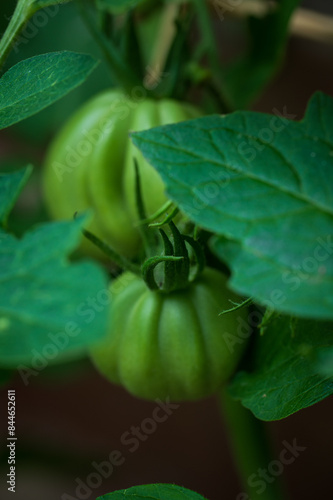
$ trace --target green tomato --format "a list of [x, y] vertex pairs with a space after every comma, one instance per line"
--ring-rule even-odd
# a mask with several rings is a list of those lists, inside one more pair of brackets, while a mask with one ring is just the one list
[[200, 276], [185, 289], [166, 294], [148, 289], [144, 281], [132, 273], [126, 272], [114, 281], [110, 288], [111, 296], [110, 327], [107, 337], [91, 351], [92, 361], [101, 373], [113, 383], [120, 384], [137, 397], [151, 400], [168, 397], [173, 400], [194, 400], [209, 396], [217, 391], [234, 371], [245, 346], [245, 341], [239, 334], [239, 330], [247, 319], [247, 311], [243, 308], [234, 313], [218, 316], [221, 311], [230, 308], [229, 298], [234, 301], [240, 298], [226, 288], [226, 278], [217, 270], [206, 268]]
[[136, 225], [138, 218], [136, 207], [134, 157], [138, 160], [143, 198], [148, 215], [153, 215], [166, 201], [162, 180], [154, 169], [144, 159], [140, 152], [134, 147], [129, 138], [129, 131], [139, 131], [161, 125], [175, 123], [199, 116], [199, 112], [189, 104], [167, 99], [156, 101], [142, 97], [134, 99], [125, 96], [120, 89], [106, 91], [90, 100], [71, 118], [52, 143], [45, 161], [44, 178], [44, 190], [46, 203], [54, 219], [67, 219], [73, 217], [74, 213], [92, 209], [94, 215], [89, 229], [101, 238], [105, 240], [119, 253], [130, 257], [136, 254], [140, 245], [140, 239]]

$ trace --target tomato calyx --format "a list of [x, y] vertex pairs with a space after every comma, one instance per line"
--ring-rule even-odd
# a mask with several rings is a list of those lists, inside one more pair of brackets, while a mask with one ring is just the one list
[[[164, 248], [164, 254], [151, 256], [145, 259], [142, 265], [136, 263], [129, 260], [115, 252], [110, 246], [86, 229], [83, 229], [83, 235], [99, 248], [114, 262], [120, 267], [142, 277], [150, 290], [168, 293], [185, 288], [196, 279], [205, 267], [205, 258], [204, 251], [199, 241], [188, 235], [181, 234], [174, 222], [170, 221], [168, 224], [173, 238], [173, 244], [164, 229], [159, 229]], [[164, 262], [164, 272], [157, 282], [155, 275], [155, 268]], [[194, 266], [190, 258], [186, 243], [191, 247]]]
[[[145, 261], [142, 266], [142, 276], [148, 287], [152, 290], [168, 293], [178, 290], [186, 288], [191, 282], [195, 280], [205, 267], [205, 258], [203, 250], [200, 243], [189, 235], [182, 235], [174, 223], [171, 220], [168, 224], [173, 238], [173, 244], [163, 229], [158, 229], [162, 238], [164, 249], [164, 255], [150, 258]], [[159, 263], [164, 263], [164, 275], [158, 284], [156, 280], [154, 270]], [[191, 247], [192, 253], [195, 261], [195, 265], [191, 267], [191, 263], [186, 243]]]
[[[136, 207], [140, 222], [138, 227], [145, 249], [146, 256], [142, 265], [131, 261], [118, 253], [109, 245], [88, 230], [83, 229], [83, 235], [101, 250], [115, 263], [121, 268], [141, 276], [150, 290], [168, 293], [184, 289], [198, 277], [205, 267], [205, 257], [203, 249], [199, 241], [186, 234], [181, 234], [173, 220], [179, 211], [178, 207], [173, 207], [172, 201], [167, 202], [158, 212], [158, 217], [166, 213], [168, 209], [172, 208], [162, 222], [155, 223], [153, 217], [147, 218], [142, 194], [140, 174], [137, 160], [134, 157], [135, 181], [135, 193]], [[163, 273], [159, 273], [159, 279], [156, 281], [155, 270], [159, 264], [164, 264]], [[173, 242], [163, 228], [166, 224], [169, 227]], [[161, 242], [164, 249], [164, 255], [155, 255], [161, 249]], [[187, 246], [191, 248], [191, 259]], [[190, 261], [194, 259], [194, 266]], [[157, 237], [159, 231], [160, 238]]]
[[[137, 210], [141, 221], [140, 226], [141, 236], [145, 243], [146, 251], [146, 255], [150, 255], [152, 250], [154, 251], [154, 235], [151, 229], [158, 229], [164, 246], [164, 255], [158, 256], [154, 255], [146, 259], [141, 268], [142, 276], [149, 289], [153, 291], [159, 291], [167, 293], [186, 288], [199, 274], [203, 269], [205, 265], [205, 258], [203, 250], [199, 242], [187, 235], [182, 235], [173, 221], [173, 219], [179, 211], [178, 207], [173, 208], [161, 223], [151, 223], [153, 219], [147, 219], [142, 194], [139, 168], [136, 160], [134, 160], [134, 164], [136, 175], [136, 200]], [[194, 275], [190, 272], [191, 268], [189, 254], [186, 245], [186, 241], [190, 246], [196, 262], [196, 269]], [[164, 272], [158, 283], [155, 277], [155, 269], [160, 263], [164, 263]], [[173, 244], [162, 227], [168, 223], [173, 239]], [[168, 204], [162, 208], [158, 216], [164, 213], [173, 206], [168, 201]]]

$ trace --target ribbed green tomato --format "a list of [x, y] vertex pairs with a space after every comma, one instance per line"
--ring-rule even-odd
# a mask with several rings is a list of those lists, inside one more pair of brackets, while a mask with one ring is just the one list
[[156, 171], [143, 159], [140, 152], [134, 147], [129, 138], [129, 131], [138, 131], [161, 125], [183, 121], [199, 116], [199, 112], [189, 104], [167, 99], [156, 101], [144, 98], [133, 100], [125, 96], [121, 90], [107, 90], [89, 101], [70, 119], [52, 143], [45, 161], [44, 190], [46, 202], [52, 216], [56, 219], [71, 218], [76, 211], [81, 212], [90, 208], [94, 211], [94, 218], [89, 229], [105, 240], [120, 253], [126, 256], [132, 256], [136, 254], [140, 244], [138, 231], [135, 225], [138, 219], [136, 208], [134, 156], [138, 160], [143, 198], [148, 216], [154, 214], [166, 201], [163, 183]]
[[[111, 284], [111, 304], [110, 327], [107, 337], [91, 353], [93, 361], [102, 374], [112, 382], [123, 385], [129, 392], [138, 397], [146, 399], [164, 398], [168, 397], [173, 400], [194, 400], [206, 397], [216, 392], [234, 371], [246, 342], [238, 335], [243, 321], [248, 320], [245, 308], [219, 317], [219, 312], [230, 307], [229, 299], [234, 300], [240, 299], [226, 288], [226, 278], [218, 271], [206, 268], [200, 276], [185, 289], [167, 294], [149, 290], [142, 279], [129, 272], [125, 273]], [[230, 338], [234, 338], [236, 342], [230, 342]]]

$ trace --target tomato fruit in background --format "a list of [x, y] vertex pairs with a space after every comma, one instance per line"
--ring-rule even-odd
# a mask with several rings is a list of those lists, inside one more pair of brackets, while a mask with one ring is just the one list
[[[142, 399], [168, 398], [175, 400], [194, 400], [209, 396], [215, 393], [231, 375], [235, 369], [246, 343], [239, 335], [239, 330], [247, 319], [247, 313], [245, 308], [219, 316], [220, 311], [230, 308], [229, 299], [236, 301], [240, 299], [226, 287], [226, 277], [217, 270], [206, 268], [197, 279], [184, 289], [169, 293], [151, 291], [140, 277], [126, 271], [110, 285], [111, 296], [110, 327], [107, 336], [91, 352], [92, 360], [100, 372], [111, 382], [122, 385], [132, 394]], [[230, 338], [237, 339], [230, 343]]]
[[131, 257], [137, 253], [140, 242], [139, 234], [135, 225], [138, 220], [136, 207], [134, 157], [138, 161], [143, 199], [148, 216], [157, 211], [166, 201], [163, 184], [158, 174], [144, 159], [139, 151], [134, 147], [129, 138], [129, 131], [139, 131], [161, 125], [174, 123], [194, 118], [200, 115], [199, 111], [189, 104], [169, 99], [153, 100], [145, 98], [131, 99], [120, 90], [112, 89], [103, 92], [89, 101], [70, 118], [51, 145], [45, 161], [44, 178], [44, 190], [46, 203], [53, 218], [58, 219], [67, 219], [73, 217], [74, 213], [92, 209], [94, 215], [89, 229], [112, 246], [118, 252], [125, 256]]

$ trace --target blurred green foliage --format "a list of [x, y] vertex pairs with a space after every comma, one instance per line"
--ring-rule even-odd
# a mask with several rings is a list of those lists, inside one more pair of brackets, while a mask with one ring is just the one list
[[[75, 1], [67, 4], [49, 7], [36, 13], [27, 24], [16, 43], [4, 67], [4, 71], [18, 62], [22, 60], [36, 55], [54, 51], [68, 50], [83, 53], [91, 54], [102, 62], [87, 81], [58, 102], [32, 117], [12, 127], [6, 131], [6, 135], [10, 134], [27, 141], [33, 145], [42, 145], [46, 143], [70, 115], [85, 101], [97, 92], [113, 85], [106, 65], [103, 60], [99, 49], [87, 30], [76, 8]], [[11, 0], [2, 0], [0, 7], [0, 33], [4, 32], [14, 8], [15, 2]]]

